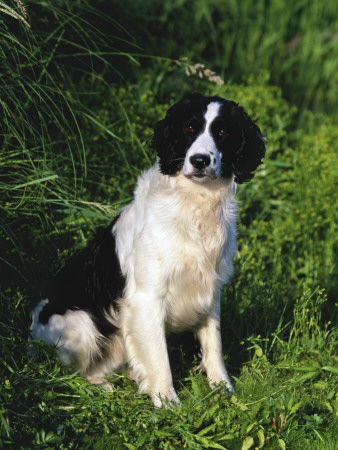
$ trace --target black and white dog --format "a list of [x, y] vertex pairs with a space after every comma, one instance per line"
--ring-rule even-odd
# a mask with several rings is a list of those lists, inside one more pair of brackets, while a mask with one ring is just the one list
[[108, 228], [100, 232], [93, 242], [58, 276], [47, 300], [42, 300], [34, 310], [31, 337], [55, 345], [63, 362], [77, 370], [93, 384], [101, 384], [108, 390], [113, 388], [103, 379], [106, 375], [126, 370], [138, 384], [140, 392], [149, 393], [156, 407], [162, 405], [161, 399], [178, 402], [171, 375], [166, 342], [166, 333], [188, 329], [195, 331], [201, 345], [202, 359], [200, 366], [206, 373], [211, 387], [222, 382], [229, 391], [233, 390], [223, 361], [220, 330], [220, 295], [222, 285], [228, 281], [233, 271], [232, 261], [236, 251], [236, 204], [234, 199], [237, 185], [251, 179], [265, 152], [264, 139], [258, 127], [237, 103], [217, 97], [206, 97], [193, 92], [169, 109], [165, 118], [156, 125], [152, 145], [159, 155], [156, 164], [139, 178], [133, 202], [121, 211]]

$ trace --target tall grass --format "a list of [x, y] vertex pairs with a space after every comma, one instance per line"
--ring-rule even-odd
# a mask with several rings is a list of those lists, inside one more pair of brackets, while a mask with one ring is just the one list
[[[196, 62], [203, 62], [221, 74], [226, 81], [241, 81], [244, 74], [257, 74], [262, 70], [269, 71], [271, 83], [282, 87], [285, 96], [303, 110], [309, 107], [336, 114], [337, 109], [338, 45], [337, 33], [338, 25], [338, 8], [335, 0], [298, 0], [294, 1], [278, 0], [272, 2], [244, 0], [209, 0], [179, 1], [171, 0], [164, 2], [153, 0], [146, 2], [141, 1], [123, 2], [116, 0], [118, 19], [132, 28], [135, 35], [142, 39], [146, 52], [176, 59], [184, 56], [192, 58]], [[129, 15], [130, 8], [134, 8], [134, 14]]]
[[[0, 227], [2, 239], [1, 263], [3, 273], [19, 273], [22, 279], [26, 278], [27, 254], [31, 253], [43, 234], [65, 232], [58, 222], [66, 216], [71, 217], [101, 217], [106, 208], [84, 199], [80, 200], [79, 195], [84, 190], [88, 172], [94, 169], [93, 162], [88, 169], [87, 158], [97, 136], [104, 135], [108, 138], [116, 139], [111, 130], [111, 122], [107, 116], [102, 120], [93, 109], [97, 98], [107, 90], [107, 83], [104, 79], [104, 73], [108, 72], [120, 80], [120, 74], [113, 61], [123, 66], [125, 60], [135, 60], [128, 54], [114, 49], [113, 34], [109, 38], [93, 24], [98, 20], [106, 27], [122, 29], [114, 20], [103, 16], [88, 6], [73, 11], [60, 9], [55, 6], [48, 6], [43, 2], [35, 1], [30, 4], [30, 20], [34, 27], [34, 31], [22, 26], [8, 16], [0, 15], [2, 29], [0, 50], [1, 66], [0, 102], [2, 119], [0, 125], [2, 138], [0, 168]], [[51, 248], [51, 253], [55, 255], [56, 248]], [[102, 176], [95, 182], [102, 183]], [[68, 219], [67, 227], [73, 222]], [[12, 259], [7, 257], [13, 251]], [[129, 34], [125, 31], [125, 40]]]

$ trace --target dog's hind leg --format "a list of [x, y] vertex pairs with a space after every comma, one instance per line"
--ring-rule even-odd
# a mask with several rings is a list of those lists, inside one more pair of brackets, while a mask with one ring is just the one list
[[107, 391], [111, 391], [115, 388], [104, 378], [108, 375], [123, 372], [128, 370], [127, 359], [124, 344], [122, 338], [118, 333], [106, 338], [105, 346], [102, 349], [100, 357], [95, 360], [87, 370], [85, 376], [86, 380], [93, 385], [100, 386]]

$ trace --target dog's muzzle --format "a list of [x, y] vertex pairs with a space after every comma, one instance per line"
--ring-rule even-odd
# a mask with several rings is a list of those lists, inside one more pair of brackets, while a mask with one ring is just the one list
[[206, 154], [196, 153], [189, 158], [189, 161], [192, 167], [193, 167], [193, 171], [188, 175], [190, 176], [200, 178], [208, 177], [209, 178], [216, 178], [216, 174], [215, 170], [210, 167], [211, 161], [210, 155]]

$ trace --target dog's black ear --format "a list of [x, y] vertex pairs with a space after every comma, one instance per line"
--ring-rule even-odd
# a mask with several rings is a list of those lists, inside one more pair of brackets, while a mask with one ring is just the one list
[[155, 127], [151, 145], [154, 150], [156, 150], [159, 159], [160, 169], [163, 174], [169, 175], [173, 175], [182, 167], [184, 160], [186, 143], [186, 139], [182, 131], [182, 123], [189, 112], [195, 108], [197, 103], [204, 97], [197, 93], [193, 93], [187, 95], [181, 100], [169, 108], [164, 119], [158, 122]]
[[174, 123], [170, 120], [169, 113], [169, 109], [165, 118], [157, 123], [155, 127], [153, 136], [152, 141], [152, 148], [156, 151], [159, 158], [160, 169], [163, 174], [170, 175], [174, 174], [177, 170], [173, 162], [177, 159], [177, 155], [174, 154], [176, 149], [173, 136], [174, 136]]
[[265, 154], [265, 149], [264, 138], [259, 128], [244, 110], [243, 108], [236, 104], [231, 110], [231, 116], [239, 127], [242, 137], [242, 142], [239, 148], [237, 149], [232, 164], [236, 183], [242, 183], [249, 180], [254, 176], [254, 172], [258, 166], [262, 163], [262, 159]]

